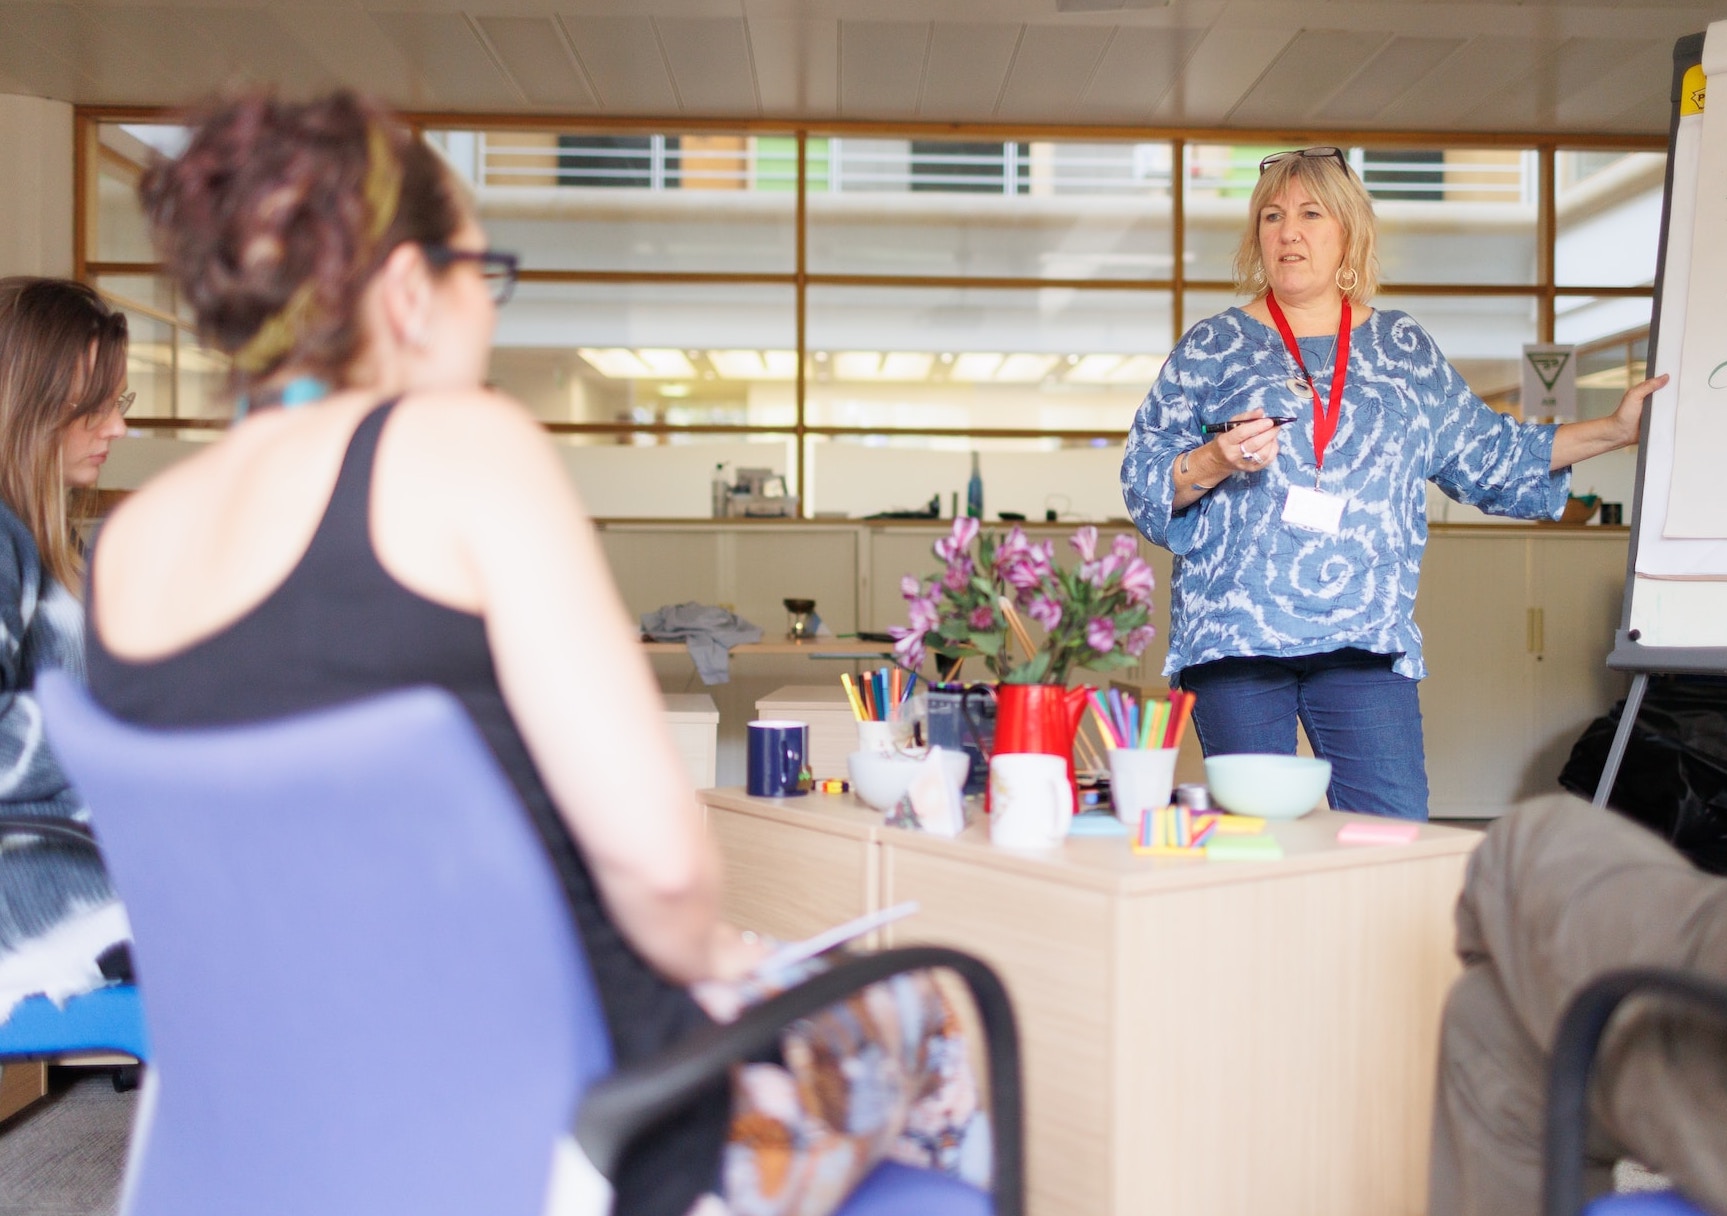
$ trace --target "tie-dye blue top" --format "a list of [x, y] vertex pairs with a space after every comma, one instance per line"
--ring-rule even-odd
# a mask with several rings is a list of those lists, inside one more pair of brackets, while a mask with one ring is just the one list
[[[1341, 417], [1327, 449], [1320, 489], [1346, 499], [1339, 531], [1329, 534], [1297, 528], [1280, 518], [1290, 486], [1315, 486], [1312, 396], [1289, 385], [1297, 370], [1277, 332], [1235, 307], [1190, 328], [1172, 352], [1138, 412], [1127, 441], [1121, 476], [1127, 508], [1144, 536], [1175, 553], [1166, 677], [1194, 664], [1238, 656], [1293, 657], [1350, 648], [1398, 656], [1393, 669], [1414, 680], [1426, 675], [1413, 609], [1427, 530], [1426, 481], [1434, 481], [1449, 497], [1490, 513], [1521, 518], [1557, 518], [1568, 496], [1570, 471], [1549, 472], [1555, 427], [1522, 423], [1495, 411], [1473, 393], [1427, 333], [1405, 313], [1383, 309], [1353, 327]], [[1173, 512], [1173, 468], [1181, 454], [1207, 441], [1200, 427], [1257, 408], [1298, 419], [1280, 430], [1278, 456], [1263, 473], [1235, 473], [1180, 512]], [[1303, 359], [1328, 402], [1334, 336], [1299, 339]]]

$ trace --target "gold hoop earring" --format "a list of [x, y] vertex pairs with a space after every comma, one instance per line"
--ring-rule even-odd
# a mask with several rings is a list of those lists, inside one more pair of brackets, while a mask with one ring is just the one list
[[[1333, 277], [1339, 291], [1345, 294], [1353, 292], [1359, 284], [1359, 273], [1352, 267], [1340, 267]], [[1346, 271], [1350, 279], [1347, 284], [1342, 280]]]
[[1248, 280], [1249, 286], [1256, 291], [1261, 291], [1265, 289], [1267, 283], [1266, 274], [1262, 265], [1254, 269]]

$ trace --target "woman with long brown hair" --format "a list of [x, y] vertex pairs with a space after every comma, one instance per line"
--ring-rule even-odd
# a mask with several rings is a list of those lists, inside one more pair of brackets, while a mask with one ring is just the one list
[[89, 812], [47, 749], [32, 688], [38, 671], [54, 666], [83, 675], [82, 556], [67, 509], [70, 496], [94, 489], [111, 442], [124, 431], [127, 323], [86, 285], [56, 279], [13, 277], [0, 280], [0, 818], [7, 826], [0, 853], [0, 1021], [18, 1000], [40, 993], [60, 999], [103, 983], [98, 957], [126, 935], [125, 920], [94, 849], [59, 832], [34, 836], [31, 825], [79, 831]]

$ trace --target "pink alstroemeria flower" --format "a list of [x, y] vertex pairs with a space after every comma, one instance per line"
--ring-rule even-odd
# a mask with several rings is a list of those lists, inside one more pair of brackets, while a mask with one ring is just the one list
[[1136, 605], [1149, 605], [1151, 601], [1151, 593], [1155, 585], [1155, 579], [1151, 567], [1142, 559], [1135, 556], [1129, 560], [1121, 575], [1121, 588], [1129, 602]]
[[923, 640], [923, 632], [915, 627], [905, 627], [895, 626], [889, 628], [888, 633], [895, 638], [893, 649], [898, 661], [908, 669], [915, 670], [922, 665], [925, 655]]
[[1150, 644], [1156, 633], [1155, 627], [1147, 623], [1131, 631], [1127, 636], [1124, 643], [1124, 650], [1130, 656], [1138, 658]]
[[1059, 626], [1063, 618], [1063, 607], [1058, 601], [1048, 596], [1037, 596], [1027, 608], [1027, 614], [1047, 631], [1052, 631]]
[[970, 517], [961, 517], [955, 519], [949, 536], [936, 541], [934, 545], [935, 555], [944, 562], [951, 565], [955, 559], [968, 554], [971, 546], [979, 531], [979, 521]]
[[921, 634], [939, 629], [941, 619], [938, 600], [932, 598], [917, 597], [909, 601], [908, 606], [909, 627]]
[[1116, 638], [1114, 621], [1108, 618], [1093, 618], [1087, 623], [1086, 640], [1089, 647], [1100, 654], [1106, 654], [1113, 648]]
[[1086, 525], [1078, 530], [1070, 539], [1069, 543], [1079, 555], [1084, 562], [1090, 562], [1095, 559], [1098, 536], [1098, 529], [1092, 525]]

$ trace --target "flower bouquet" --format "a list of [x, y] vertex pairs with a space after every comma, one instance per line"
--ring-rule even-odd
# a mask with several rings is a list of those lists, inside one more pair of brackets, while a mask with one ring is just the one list
[[[891, 629], [897, 659], [909, 669], [921, 666], [926, 651], [954, 661], [973, 655], [981, 656], [996, 680], [1006, 684], [1065, 684], [1075, 667], [1104, 672], [1132, 666], [1156, 634], [1150, 622], [1154, 577], [1131, 535], [1116, 535], [1100, 556], [1097, 527], [1081, 527], [1068, 541], [1081, 560], [1070, 570], [1056, 565], [1054, 541], [1032, 542], [1017, 525], [1003, 537], [981, 531], [977, 519], [956, 518], [951, 534], [934, 543], [934, 553], [945, 565], [940, 573], [924, 581], [907, 574], [900, 585], [909, 607], [909, 625]], [[1043, 628], [1042, 643], [1035, 643], [1021, 621], [1021, 613]]]

